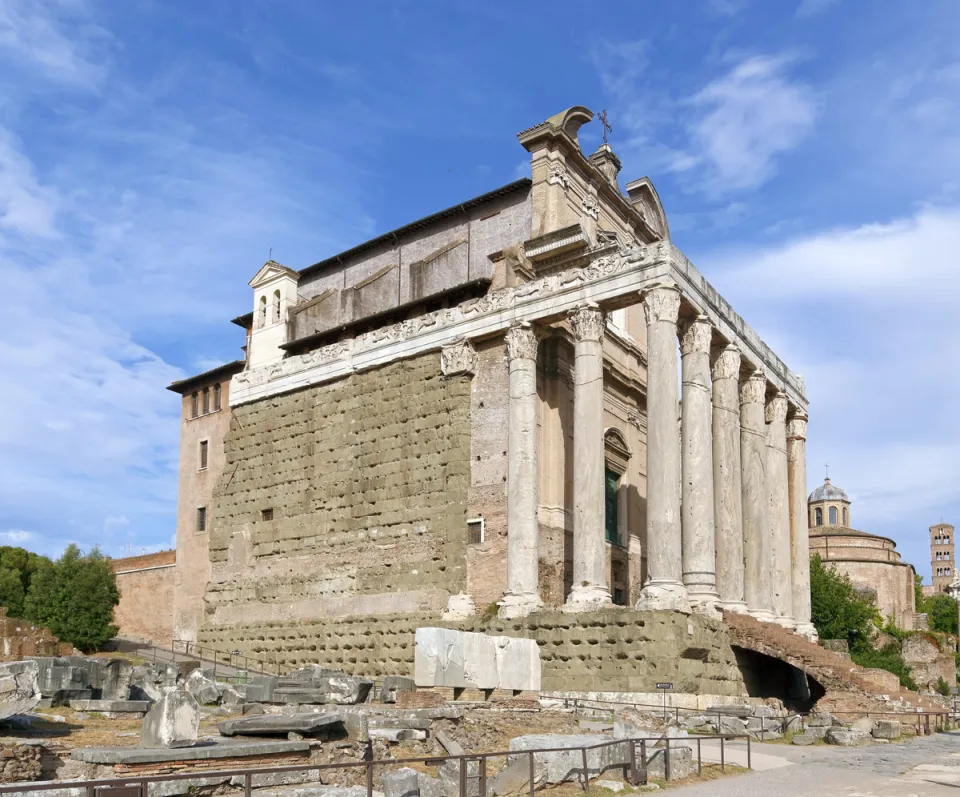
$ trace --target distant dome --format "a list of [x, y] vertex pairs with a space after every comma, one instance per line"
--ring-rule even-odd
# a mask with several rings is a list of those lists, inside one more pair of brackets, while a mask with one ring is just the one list
[[825, 477], [825, 483], [813, 491], [808, 498], [808, 503], [812, 503], [831, 500], [836, 500], [850, 503], [849, 499], [846, 493], [840, 488], [833, 485], [829, 477]]

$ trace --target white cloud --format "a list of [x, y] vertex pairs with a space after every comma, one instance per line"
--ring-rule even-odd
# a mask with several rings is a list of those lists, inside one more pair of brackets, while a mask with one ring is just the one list
[[775, 175], [777, 159], [799, 145], [812, 129], [818, 114], [818, 97], [809, 86], [788, 74], [797, 59], [789, 55], [739, 57], [722, 75], [685, 94], [669, 95], [652, 87], [648, 69], [651, 45], [645, 40], [617, 43], [600, 39], [591, 50], [592, 59], [605, 89], [620, 104], [616, 120], [622, 156], [643, 162], [646, 169], [680, 175], [683, 187], [715, 197], [757, 188]]
[[773, 175], [776, 156], [793, 149], [812, 128], [816, 115], [816, 102], [812, 91], [802, 83], [790, 80], [785, 73], [792, 60], [785, 57], [758, 57], [748, 58], [735, 65], [725, 76], [708, 84], [688, 101], [699, 112], [689, 126], [692, 143], [700, 161], [707, 165], [706, 181], [711, 191], [717, 193], [758, 187]]
[[17, 139], [11, 132], [0, 126], [0, 230], [21, 235], [32, 236], [54, 237], [54, 221], [57, 199], [55, 191], [39, 184], [31, 163], [21, 152]]
[[2, 540], [7, 544], [19, 546], [34, 539], [35, 535], [29, 531], [17, 529], [10, 529], [0, 533], [0, 540]]
[[[106, 66], [100, 49], [108, 38], [104, 30], [88, 20], [85, 4], [81, 2], [61, 2], [44, 3], [27, 0], [5, 0], [0, 6], [0, 53], [13, 69], [30, 71], [58, 84], [86, 90], [95, 89], [106, 75]], [[69, 27], [64, 26], [63, 21], [69, 21]]]
[[960, 248], [960, 207], [925, 207], [898, 220], [819, 232], [775, 246], [700, 258], [705, 273], [794, 370], [805, 375], [810, 408], [808, 471], [811, 489], [823, 478], [823, 463], [830, 462], [832, 479], [851, 494], [853, 521], [857, 527], [896, 538], [906, 559], [925, 572], [927, 527], [941, 518], [960, 520], [960, 434], [951, 397], [960, 394], [960, 327], [954, 311], [960, 299], [960, 280], [955, 254]]

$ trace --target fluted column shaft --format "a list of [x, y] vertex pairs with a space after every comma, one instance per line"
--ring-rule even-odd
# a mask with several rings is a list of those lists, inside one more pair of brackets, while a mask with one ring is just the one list
[[537, 433], [537, 399], [536, 380], [537, 336], [529, 323], [522, 323], [507, 330], [506, 341], [509, 370], [509, 400], [507, 458], [507, 528], [508, 534], [507, 557], [507, 592], [500, 603], [499, 615], [506, 619], [524, 616], [542, 606], [538, 588], [538, 489], [536, 441]]
[[747, 609], [744, 591], [744, 545], [742, 507], [740, 419], [740, 391], [739, 378], [741, 363], [741, 353], [731, 345], [721, 350], [714, 361], [712, 373], [712, 417], [716, 563], [716, 576], [721, 609], [745, 613]]
[[677, 421], [678, 390], [677, 385], [677, 324], [680, 302], [680, 290], [671, 285], [654, 287], [643, 295], [647, 329], [647, 413], [648, 417], [647, 450], [647, 561], [648, 578], [636, 606], [640, 610], [689, 610], [687, 591], [682, 582], [682, 555], [680, 505], [681, 495], [681, 474], [679, 433]]
[[682, 377], [681, 450], [682, 482], [682, 501], [681, 505], [683, 582], [686, 587], [692, 608], [700, 613], [717, 614], [716, 564], [712, 438], [712, 381], [710, 359], [712, 328], [707, 318], [702, 316], [686, 324], [681, 339]]
[[766, 408], [767, 436], [767, 453], [768, 533], [772, 542], [773, 597], [776, 622], [792, 629], [795, 624], [792, 612], [792, 549], [790, 531], [790, 509], [788, 497], [788, 475], [786, 441], [786, 419], [788, 403], [784, 395], [776, 394], [769, 401]]
[[768, 532], [766, 518], [769, 499], [766, 486], [767, 452], [764, 407], [766, 383], [763, 374], [755, 373], [742, 384], [740, 401], [742, 508], [745, 562], [745, 598], [750, 614], [761, 620], [773, 620], [774, 608], [771, 564], [772, 546]]
[[612, 602], [606, 576], [603, 416], [604, 411], [602, 342], [605, 321], [603, 312], [596, 305], [588, 304], [576, 308], [569, 317], [575, 340], [574, 407], [574, 450], [573, 585], [565, 607], [570, 611], [587, 611]]
[[807, 416], [797, 410], [787, 425], [788, 488], [790, 511], [790, 523], [793, 558], [792, 582], [793, 612], [797, 632], [816, 641], [817, 633], [811, 621], [810, 566], [806, 468], [806, 438]]

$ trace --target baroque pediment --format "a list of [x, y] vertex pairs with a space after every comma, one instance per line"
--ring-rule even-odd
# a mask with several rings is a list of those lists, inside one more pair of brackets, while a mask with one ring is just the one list
[[255, 288], [272, 281], [278, 277], [283, 276], [290, 276], [295, 282], [299, 280], [299, 274], [295, 271], [273, 260], [268, 260], [264, 264], [258, 271], [248, 284], [250, 287]]

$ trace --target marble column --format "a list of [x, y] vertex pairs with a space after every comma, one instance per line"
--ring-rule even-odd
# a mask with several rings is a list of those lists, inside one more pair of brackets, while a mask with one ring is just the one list
[[767, 528], [772, 545], [773, 597], [777, 623], [791, 629], [796, 627], [792, 612], [792, 549], [790, 533], [790, 509], [788, 495], [788, 473], [786, 443], [786, 421], [788, 402], [784, 394], [778, 393], [770, 398], [766, 408], [767, 436], [767, 487], [768, 501]]
[[573, 485], [574, 508], [573, 527], [573, 585], [564, 608], [569, 611], [589, 611], [612, 603], [606, 572], [604, 450], [603, 417], [604, 412], [602, 343], [605, 321], [603, 312], [595, 304], [584, 304], [572, 311], [569, 317], [575, 340], [574, 389], [574, 462]]
[[647, 519], [646, 534], [648, 578], [635, 607], [639, 610], [690, 610], [686, 587], [682, 584], [682, 554], [680, 509], [681, 493], [681, 470], [678, 420], [677, 341], [677, 324], [680, 302], [680, 291], [675, 285], [655, 286], [642, 295], [647, 327]]
[[766, 522], [768, 500], [766, 484], [767, 457], [765, 411], [766, 380], [762, 373], [755, 373], [741, 384], [740, 405], [742, 507], [745, 565], [744, 593], [749, 613], [760, 620], [767, 621], [774, 619], [774, 607], [771, 563], [772, 547]]
[[681, 341], [682, 377], [681, 444], [682, 494], [681, 510], [683, 582], [687, 589], [691, 606], [694, 611], [719, 617], [717, 606], [719, 598], [716, 586], [716, 563], [712, 437], [712, 383], [710, 359], [712, 328], [706, 316], [700, 316], [684, 325]]
[[740, 385], [739, 380], [741, 357], [739, 350], [734, 345], [727, 345], [716, 356], [712, 370], [714, 504], [715, 515], [716, 576], [722, 610], [744, 613], [748, 611], [744, 591], [744, 545], [742, 507], [740, 419]]
[[801, 410], [795, 410], [787, 425], [788, 483], [793, 564], [792, 574], [793, 613], [798, 633], [816, 642], [817, 632], [811, 621], [810, 566], [806, 468], [806, 438], [807, 416]]
[[537, 404], [536, 371], [538, 339], [530, 323], [522, 323], [510, 328], [506, 334], [506, 340], [509, 374], [507, 517], [507, 591], [500, 603], [499, 616], [504, 619], [526, 616], [542, 606], [538, 588], [538, 487], [536, 442], [537, 436]]

